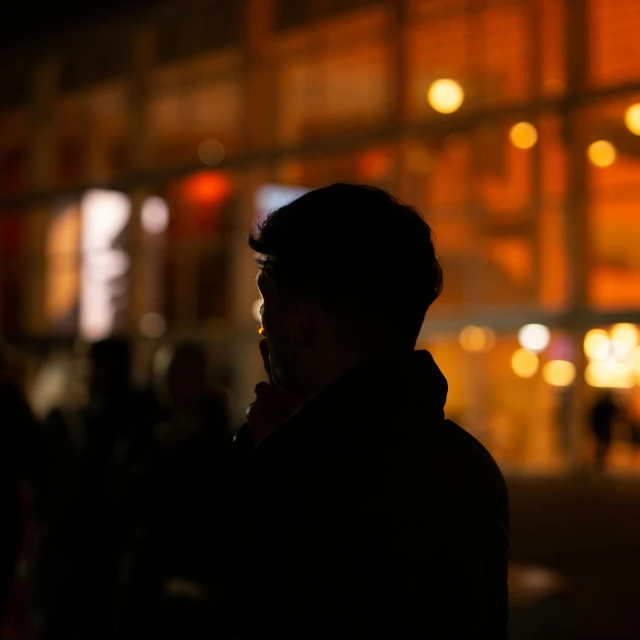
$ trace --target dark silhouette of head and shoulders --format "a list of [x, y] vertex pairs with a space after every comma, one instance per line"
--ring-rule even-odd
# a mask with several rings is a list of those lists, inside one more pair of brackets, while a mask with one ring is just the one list
[[253, 427], [259, 443], [245, 456], [237, 478], [236, 500], [242, 506], [233, 529], [235, 544], [245, 550], [224, 594], [243, 593], [243, 598], [224, 601], [239, 637], [329, 637], [337, 629], [351, 637], [391, 637], [389, 633], [435, 633], [434, 637], [461, 637], [470, 632], [486, 637], [505, 637], [507, 612], [506, 594], [508, 503], [504, 480], [488, 452], [471, 435], [443, 417], [448, 384], [428, 351], [415, 351], [425, 314], [442, 290], [443, 278], [430, 227], [418, 211], [380, 189], [362, 185], [336, 184], [312, 191], [270, 214], [248, 239], [259, 266], [257, 284], [263, 298], [261, 313], [264, 336], [260, 346], [270, 382], [256, 385], [256, 399], [248, 411], [249, 430]]

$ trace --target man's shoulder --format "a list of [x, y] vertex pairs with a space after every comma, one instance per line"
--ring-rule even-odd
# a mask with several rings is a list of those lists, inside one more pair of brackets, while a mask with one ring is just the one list
[[429, 465], [437, 476], [443, 478], [454, 492], [458, 491], [482, 501], [489, 499], [499, 503], [508, 504], [507, 486], [500, 468], [486, 447], [474, 436], [452, 420], [444, 420], [437, 432], [429, 449]]

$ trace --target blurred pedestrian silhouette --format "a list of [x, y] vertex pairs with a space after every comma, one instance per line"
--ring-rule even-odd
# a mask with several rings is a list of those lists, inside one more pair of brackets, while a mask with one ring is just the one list
[[32, 497], [40, 482], [42, 447], [36, 423], [20, 385], [20, 381], [14, 378], [4, 354], [0, 350], [0, 410], [2, 430], [2, 442], [0, 446], [0, 512], [2, 516], [2, 525], [0, 529], [0, 636], [8, 625], [13, 632], [23, 631], [26, 620], [26, 575], [17, 576], [17, 563], [21, 556], [24, 563], [28, 556], [28, 536], [33, 524], [30, 518]]
[[152, 429], [156, 416], [151, 402], [131, 385], [131, 346], [126, 339], [112, 338], [90, 345], [87, 357], [86, 397], [81, 402], [55, 410], [45, 423], [50, 445], [52, 490], [49, 499], [50, 508], [44, 520], [38, 577], [39, 581], [37, 605], [40, 638], [113, 638], [124, 612], [131, 608], [130, 567], [140, 521], [144, 521], [149, 487], [145, 483], [152, 452]]
[[441, 292], [442, 278], [429, 227], [415, 209], [400, 204], [386, 192], [371, 187], [337, 184], [311, 192], [271, 213], [249, 242], [259, 256], [258, 286], [263, 296], [262, 319], [264, 334], [260, 347], [269, 381], [256, 385], [256, 398], [235, 444], [245, 450], [231, 479], [227, 536], [228, 562], [221, 570], [219, 607], [228, 638], [506, 638], [507, 613], [508, 498], [504, 480], [492, 457], [476, 439], [443, 416], [448, 384], [428, 351], [414, 351], [425, 313]]
[[610, 449], [614, 422], [620, 414], [620, 409], [614, 399], [612, 392], [609, 390], [604, 390], [598, 396], [590, 411], [590, 427], [594, 435], [596, 447], [595, 454], [595, 471], [600, 474], [606, 470], [608, 454]]
[[154, 464], [153, 487], [156, 508], [149, 543], [153, 549], [154, 557], [149, 557], [150, 570], [160, 582], [161, 602], [150, 614], [156, 618], [154, 639], [211, 638], [214, 628], [210, 599], [213, 574], [221, 551], [216, 544], [219, 519], [221, 483], [227, 468], [231, 439], [226, 398], [222, 392], [209, 384], [206, 350], [195, 342], [163, 347], [154, 358], [154, 379], [160, 407], [160, 420], [155, 429], [157, 451]]

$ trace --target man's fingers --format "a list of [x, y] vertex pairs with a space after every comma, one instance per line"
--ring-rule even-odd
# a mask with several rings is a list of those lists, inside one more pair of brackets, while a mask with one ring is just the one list
[[259, 344], [260, 353], [262, 357], [264, 369], [268, 376], [270, 382], [273, 383], [270, 364], [268, 344], [266, 339], [262, 339]]

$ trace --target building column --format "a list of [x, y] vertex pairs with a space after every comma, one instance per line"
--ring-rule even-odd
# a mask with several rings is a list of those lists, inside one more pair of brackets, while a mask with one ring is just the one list
[[[128, 146], [126, 156], [127, 168], [129, 172], [134, 174], [143, 172], [146, 166], [148, 152], [147, 109], [147, 88], [149, 76], [152, 72], [155, 54], [155, 33], [151, 27], [143, 27], [134, 34], [132, 63], [127, 85], [127, 138]], [[146, 238], [141, 223], [141, 208], [144, 201], [149, 194], [145, 185], [135, 185], [129, 193], [131, 200], [131, 215], [128, 227], [128, 249], [130, 257], [129, 286], [129, 295], [126, 321], [128, 330], [131, 335], [139, 335], [141, 318], [148, 309], [149, 290], [147, 257], [145, 249]], [[136, 340], [137, 346], [133, 355], [133, 365], [134, 377], [138, 383], [144, 383], [148, 371], [149, 349], [148, 343], [139, 344]]]
[[[588, 305], [589, 267], [588, 191], [586, 149], [587, 144], [577, 96], [587, 83], [589, 51], [588, 34], [588, 4], [582, 0], [567, 0], [566, 5], [566, 61], [567, 95], [564, 106], [564, 134], [566, 155], [567, 185], [564, 232], [568, 266], [567, 275], [569, 314], [574, 318], [579, 318]], [[566, 427], [567, 461], [572, 471], [581, 471], [584, 432], [586, 385], [584, 378], [585, 362], [582, 343], [583, 327], [571, 326], [571, 338], [577, 375], [567, 407], [568, 421]]]
[[[30, 133], [28, 144], [28, 180], [29, 190], [35, 192], [48, 190], [54, 187], [54, 146], [55, 137], [54, 106], [58, 88], [60, 65], [56, 58], [47, 58], [37, 67], [34, 74], [34, 82], [31, 88], [29, 109]], [[24, 213], [24, 249], [23, 256], [26, 287], [22, 311], [25, 328], [30, 334], [41, 335], [48, 334], [50, 329], [45, 312], [45, 259], [47, 231], [52, 214], [47, 205], [41, 205]]]

